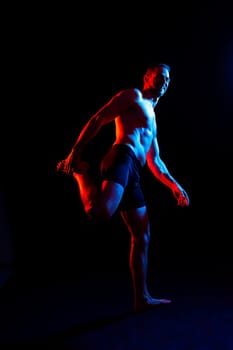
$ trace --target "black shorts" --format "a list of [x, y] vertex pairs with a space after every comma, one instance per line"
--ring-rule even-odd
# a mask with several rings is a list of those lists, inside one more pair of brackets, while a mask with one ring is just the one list
[[102, 180], [109, 180], [121, 184], [124, 188], [124, 194], [121, 201], [119, 208], [121, 210], [127, 210], [141, 207], [145, 206], [145, 201], [143, 193], [140, 184], [140, 171], [142, 167], [139, 161], [136, 157], [133, 151], [129, 146], [122, 144], [114, 144], [104, 157], [101, 163], [101, 176]]

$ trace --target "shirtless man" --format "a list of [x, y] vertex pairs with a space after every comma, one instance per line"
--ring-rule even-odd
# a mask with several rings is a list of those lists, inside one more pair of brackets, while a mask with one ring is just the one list
[[[57, 170], [72, 176], [77, 183], [81, 199], [87, 216], [93, 220], [109, 220], [112, 216], [118, 210], [131, 236], [130, 261], [130, 268], [134, 290], [134, 305], [135, 311], [140, 311], [157, 305], [170, 303], [172, 300], [152, 298], [147, 287], [147, 279], [148, 251], [150, 236], [150, 225], [148, 217], [148, 213], [140, 183], [140, 171], [146, 164], [155, 178], [169, 188], [176, 199], [179, 206], [189, 206], [189, 198], [186, 192], [170, 173], [160, 157], [157, 135], [155, 108], [159, 100], [166, 93], [170, 80], [170, 66], [162, 63], [148, 68], [143, 76], [143, 89], [131, 88], [121, 91], [114, 96], [90, 118], [81, 131], [78, 138], [67, 157], [57, 163]], [[101, 188], [97, 188], [93, 182], [88, 172], [89, 164], [83, 161], [82, 156], [85, 147], [97, 134], [105, 124], [115, 121], [115, 139], [111, 147], [101, 162], [100, 170], [102, 182]]]

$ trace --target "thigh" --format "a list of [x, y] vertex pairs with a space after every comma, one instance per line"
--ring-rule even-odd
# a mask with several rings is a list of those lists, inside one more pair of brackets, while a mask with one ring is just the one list
[[123, 196], [124, 192], [124, 187], [118, 183], [109, 180], [105, 180], [102, 182], [101, 193], [98, 202], [98, 210], [106, 213], [107, 217], [111, 217], [115, 212], [118, 208]]
[[121, 185], [125, 188], [127, 186], [129, 177], [130, 159], [130, 158], [126, 152], [122, 152], [121, 148], [115, 146], [110, 149], [103, 159], [101, 163], [100, 169], [101, 177], [102, 181], [112, 181]]

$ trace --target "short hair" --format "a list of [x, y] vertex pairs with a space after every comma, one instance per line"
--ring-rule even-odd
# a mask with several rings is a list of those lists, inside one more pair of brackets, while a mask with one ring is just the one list
[[160, 67], [164, 67], [165, 68], [170, 72], [171, 70], [171, 66], [165, 63], [155, 63], [151, 65], [146, 69], [146, 70], [145, 74], [149, 74], [153, 72], [156, 68]]

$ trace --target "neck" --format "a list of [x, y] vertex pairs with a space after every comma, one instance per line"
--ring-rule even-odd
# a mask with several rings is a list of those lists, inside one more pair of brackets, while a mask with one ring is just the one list
[[157, 104], [159, 100], [159, 97], [152, 92], [153, 91], [147, 90], [142, 90], [142, 91], [144, 98], [148, 99], [151, 103], [154, 108]]

